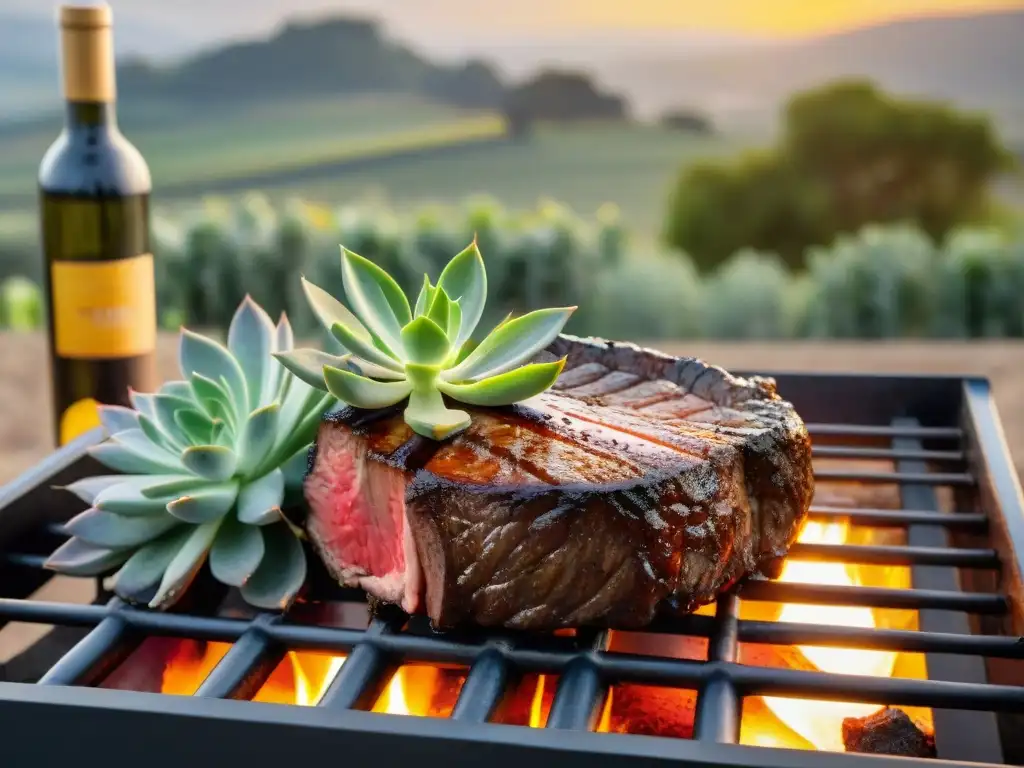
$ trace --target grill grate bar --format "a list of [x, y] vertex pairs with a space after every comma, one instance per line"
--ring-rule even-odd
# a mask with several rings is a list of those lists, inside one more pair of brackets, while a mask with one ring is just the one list
[[229, 650], [200, 685], [194, 696], [208, 698], [225, 698], [247, 700], [252, 698], [284, 657], [285, 649], [271, 640], [266, 630], [280, 619], [277, 615], [261, 614], [251, 624], [241, 637], [231, 645]]
[[[953, 712], [940, 710], [933, 713], [937, 753], [944, 758], [1000, 763], [1003, 759], [996, 718], [989, 712]], [[978, 657], [929, 654], [924, 658], [929, 679], [976, 683], [986, 683], [985, 661]], [[961, 588], [957, 572], [920, 562], [912, 568], [912, 583], [916, 586], [954, 590]], [[969, 634], [971, 629], [967, 614], [957, 612], [939, 612], [924, 609], [918, 615], [920, 628], [934, 631], [939, 630]], [[900, 486], [900, 500], [903, 505], [939, 509], [938, 499], [932, 487], [905, 484]], [[946, 531], [932, 527], [910, 526], [907, 533], [907, 544], [946, 548], [950, 542]], [[897, 470], [920, 472], [926, 469], [924, 461], [907, 459], [897, 462]], [[896, 438], [893, 442], [895, 448], [911, 449], [920, 447], [920, 441], [910, 438]], [[893, 425], [914, 425], [916, 421], [898, 418]]]
[[1024, 640], [1014, 637], [977, 635], [873, 628], [841, 627], [797, 623], [741, 620], [738, 628], [740, 641], [780, 645], [814, 645], [840, 647], [852, 647], [870, 650], [978, 655], [1002, 658], [1024, 659]]
[[[367, 643], [360, 643], [354, 647], [317, 705], [331, 710], [356, 709], [370, 709], [378, 698], [397, 667], [381, 649]], [[365, 637], [372, 638], [390, 634], [400, 628], [375, 618], [367, 629]]]
[[[1024, 640], [1015, 637], [861, 628], [837, 628], [795, 623], [740, 620], [738, 624], [740, 641], [786, 644], [856, 645], [874, 649], [987, 655], [994, 657], [1024, 659]], [[249, 629], [250, 622], [243, 620], [154, 613], [127, 608], [113, 609], [100, 606], [8, 600], [0, 600], [0, 616], [6, 620], [72, 626], [96, 626], [109, 617], [117, 617], [135, 630], [148, 634], [218, 642], [235, 642]], [[377, 637], [374, 633], [341, 628], [283, 624], [273, 624], [262, 629], [272, 638], [292, 650], [346, 653], [363, 646], [428, 661], [418, 651], [436, 648], [439, 639], [424, 640], [406, 634]], [[715, 620], [710, 616], [689, 615], [659, 619], [646, 631], [704, 637], [713, 634]], [[475, 661], [480, 647], [471, 643], [449, 643], [446, 652], [429, 654], [440, 661]], [[509, 647], [503, 651], [506, 659], [518, 661], [529, 658], [529, 652]], [[356, 669], [349, 657], [342, 669]], [[756, 582], [746, 586], [743, 597], [747, 595]], [[340, 672], [335, 682], [348, 673]]]
[[[710, 679], [703, 688], [698, 691], [694, 729], [694, 739], [722, 743], [735, 743], [738, 737], [741, 709], [739, 698], [732, 680], [726, 676], [715, 676]], [[709, 644], [708, 661], [713, 663], [726, 662], [735, 662], [738, 654], [738, 601], [733, 594], [722, 598], [716, 606], [715, 629]]]
[[971, 593], [937, 590], [834, 586], [791, 582], [752, 581], [744, 585], [740, 593], [741, 598], [761, 601], [788, 602], [886, 608], [956, 610], [980, 614], [1004, 614], [1008, 608], [1004, 595], [984, 593]]
[[797, 542], [791, 547], [790, 554], [794, 559], [848, 563], [900, 565], [924, 565], [990, 568], [998, 568], [998, 554], [992, 549], [963, 549], [943, 547], [879, 545], [835, 545]]
[[996, 685], [840, 674], [772, 667], [749, 666], [726, 662], [703, 662], [688, 660], [613, 654], [602, 654], [595, 659], [606, 678], [646, 684], [688, 688], [705, 685], [714, 678], [726, 677], [732, 681], [741, 697], [756, 695], [770, 695], [854, 701], [883, 704], [887, 703], [973, 710], [995, 710], [1009, 712], [1024, 712], [1024, 699], [1018, 686]]
[[910, 459], [928, 461], [956, 463], [963, 462], [965, 458], [963, 451], [951, 451], [916, 449], [903, 449], [821, 445], [812, 447], [812, 456], [819, 458], [876, 459], [889, 460], [897, 460]]
[[807, 423], [806, 426], [811, 437], [835, 436], [895, 438], [899, 437], [914, 438], [924, 440], [960, 440], [963, 436], [963, 431], [956, 427], [946, 427], [862, 425], [835, 423]]
[[[545, 728], [573, 730], [592, 730], [605, 703], [608, 691], [592, 654], [575, 654], [561, 675]], [[599, 631], [594, 633], [588, 644], [585, 640], [580, 645], [589, 645], [591, 650], [599, 653], [608, 647], [608, 631]]]
[[108, 604], [108, 615], [38, 680], [40, 685], [94, 685], [127, 658], [141, 642], [142, 636], [132, 631], [128, 623], [116, 611], [125, 604], [115, 597]]
[[514, 676], [506, 657], [497, 648], [489, 648], [480, 655], [471, 667], [451, 715], [452, 720], [474, 723], [483, 723], [488, 721], [498, 706], [504, 692], [510, 685]]
[[974, 485], [975, 481], [971, 473], [939, 472], [871, 472], [852, 470], [830, 469], [815, 469], [814, 474], [816, 480], [860, 482], [861, 483], [884, 483], [968, 486]]
[[918, 510], [893, 510], [820, 506], [812, 506], [809, 513], [810, 519], [821, 520], [847, 519], [854, 525], [878, 527], [901, 527], [907, 525], [936, 525], [952, 528], [984, 528], [988, 521], [983, 513], [949, 513]]

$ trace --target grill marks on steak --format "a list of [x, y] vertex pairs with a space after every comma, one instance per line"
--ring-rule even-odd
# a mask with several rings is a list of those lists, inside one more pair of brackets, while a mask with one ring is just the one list
[[356, 585], [411, 612], [425, 612], [441, 627], [462, 623], [540, 629], [591, 624], [627, 628], [648, 625], [659, 609], [688, 610], [714, 600], [718, 592], [745, 575], [768, 570], [793, 541], [811, 498], [810, 452], [806, 431], [790, 406], [777, 398], [770, 382], [740, 380], [696, 361], [675, 359], [632, 347], [601, 344], [561, 337], [549, 350], [570, 359], [554, 390], [516, 407], [472, 410], [472, 426], [451, 440], [437, 443], [412, 434], [397, 410], [372, 415], [346, 408], [321, 425], [316, 458], [304, 489], [310, 506], [308, 532], [328, 567], [341, 582]]

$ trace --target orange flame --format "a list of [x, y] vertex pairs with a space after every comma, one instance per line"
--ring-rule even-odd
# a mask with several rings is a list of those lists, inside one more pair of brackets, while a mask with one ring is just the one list
[[[254, 701], [312, 706], [319, 701], [344, 663], [345, 657], [306, 652], [288, 652], [285, 659], [278, 665], [253, 698]], [[229, 650], [231, 644], [211, 642], [204, 645], [190, 642], [182, 642], [168, 661], [164, 670], [160, 689], [162, 693], [178, 695], [192, 695]]]
[[[761, 746], [811, 748], [830, 751], [843, 751], [842, 720], [851, 717], [864, 717], [879, 710], [881, 705], [765, 696], [761, 700], [778, 722], [774, 728], [764, 717], [744, 719], [741, 735], [741, 743]], [[827, 673], [893, 677], [899, 654], [895, 652], [833, 647], [797, 646], [797, 650], [812, 667]], [[843, 627], [872, 628], [877, 625], [872, 609], [862, 606], [840, 606], [797, 604], [784, 604], [777, 621]], [[861, 582], [850, 574], [852, 569], [841, 563], [788, 560], [779, 581], [845, 586], [855, 586]], [[846, 522], [825, 523], [808, 522], [797, 539], [802, 542], [839, 545], [847, 541], [850, 527]], [[797, 737], [787, 736], [777, 725], [783, 725]], [[930, 720], [930, 712], [925, 711], [925, 720]]]

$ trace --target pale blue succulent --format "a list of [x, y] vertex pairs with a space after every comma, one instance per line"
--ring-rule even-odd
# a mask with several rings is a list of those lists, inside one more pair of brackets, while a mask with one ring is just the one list
[[334, 398], [292, 376], [271, 355], [293, 349], [293, 332], [285, 316], [275, 325], [265, 311], [247, 296], [232, 318], [226, 345], [182, 328], [178, 359], [184, 380], [167, 382], [154, 394], [130, 393], [133, 407], [101, 406], [101, 419], [109, 438], [89, 450], [93, 458], [119, 474], [88, 477], [66, 487], [91, 506], [66, 524], [72, 537], [49, 557], [47, 568], [74, 575], [98, 575], [120, 565], [114, 580], [115, 593], [131, 601], [146, 600], [151, 608], [167, 608], [179, 599], [207, 559], [213, 576], [224, 584], [240, 588], [244, 600], [258, 608], [283, 609], [290, 604], [306, 579], [306, 561], [300, 533], [281, 513], [287, 493], [302, 483], [308, 450], [322, 416]]
[[413, 307], [399, 286], [381, 267], [342, 247], [342, 278], [350, 309], [322, 289], [303, 279], [303, 287], [313, 312], [347, 353], [335, 356], [311, 348], [278, 352], [274, 355], [299, 378], [357, 408], [379, 409], [406, 401], [404, 420], [416, 433], [439, 441], [469, 427], [471, 417], [465, 411], [449, 408], [444, 399], [479, 406], [501, 406], [523, 401], [546, 390], [555, 382], [566, 361], [527, 363], [559, 334], [576, 307], [543, 309], [503, 321], [475, 346], [470, 339], [482, 316], [487, 293], [487, 281], [483, 260], [475, 242], [451, 259], [434, 286], [427, 275]]

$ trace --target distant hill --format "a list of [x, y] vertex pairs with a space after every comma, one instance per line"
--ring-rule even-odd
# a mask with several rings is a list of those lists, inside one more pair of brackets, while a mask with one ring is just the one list
[[900, 21], [791, 44], [764, 45], [720, 55], [648, 55], [610, 56], [606, 61], [594, 63], [593, 69], [605, 84], [627, 93], [639, 113], [656, 113], [681, 104], [694, 105], [733, 120], [768, 120], [775, 115], [779, 102], [792, 93], [830, 80], [851, 76], [870, 77], [890, 91], [952, 100], [961, 106], [990, 110], [1004, 120], [1024, 122], [1024, 89], [1020, 86], [1024, 63], [1024, 10], [973, 15], [922, 18]]
[[[59, 36], [55, 10], [46, 16], [23, 13], [12, 13], [0, 10], [0, 121], [35, 113], [59, 101], [58, 56]], [[158, 60], [180, 49], [186, 43], [182, 37], [145, 21], [129, 20], [119, 24], [115, 34], [115, 45], [118, 55], [123, 57], [144, 49], [149, 57]]]
[[429, 96], [441, 102], [468, 107], [488, 107], [500, 105], [505, 88], [489, 64], [473, 60], [450, 64], [433, 63], [403, 44], [387, 39], [377, 21], [354, 18], [339, 18], [324, 20], [287, 22], [268, 38], [227, 43], [192, 56], [175, 65], [154, 66], [147, 61], [122, 62], [118, 73], [119, 87], [125, 98], [167, 100], [193, 104], [214, 103], [219, 105], [297, 95], [379, 93], [398, 92]]

